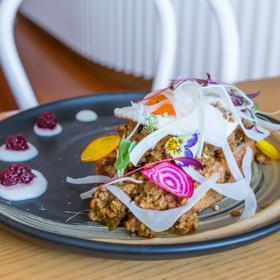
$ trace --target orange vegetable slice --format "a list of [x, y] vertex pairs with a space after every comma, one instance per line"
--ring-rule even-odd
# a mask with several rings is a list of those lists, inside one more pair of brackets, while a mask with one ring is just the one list
[[148, 100], [146, 104], [149, 105], [153, 105], [158, 103], [162, 101], [168, 99], [163, 95], [157, 95], [153, 97], [152, 97]]
[[82, 162], [91, 162], [96, 161], [104, 157], [110, 153], [115, 149], [118, 147], [120, 140], [121, 139], [119, 135], [108, 135], [101, 137], [94, 140], [88, 144], [81, 154], [80, 158]]
[[173, 106], [171, 105], [173, 104], [163, 104], [163, 105], [158, 108], [158, 109], [151, 113], [157, 115], [162, 115], [167, 114], [169, 116], [175, 116], [176, 114]]
[[[160, 115], [167, 114], [169, 116], [175, 116], [176, 114], [176, 113], [172, 104], [168, 103], [169, 104], [164, 104], [162, 105], [157, 109], [153, 112], [151, 113], [155, 115]], [[145, 104], [149, 105], [153, 105], [158, 103], [162, 101], [168, 99], [163, 95], [157, 95], [153, 97]]]

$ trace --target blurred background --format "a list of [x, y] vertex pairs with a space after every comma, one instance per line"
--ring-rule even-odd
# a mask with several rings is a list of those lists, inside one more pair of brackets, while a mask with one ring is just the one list
[[[40, 103], [73, 96], [110, 91], [149, 90], [156, 70], [160, 45], [159, 26], [155, 8], [150, 0], [36, 0], [24, 0], [16, 20], [15, 33], [17, 47], [25, 69]], [[229, 0], [237, 24], [240, 42], [240, 63], [237, 81], [260, 79], [280, 76], [280, 0]], [[212, 13], [208, 2], [204, 0], [172, 0], [176, 18], [178, 36], [174, 77], [182, 76], [205, 77], [205, 72], [210, 72], [213, 78], [221, 79], [221, 44], [217, 20]], [[0, 74], [0, 89], [1, 93], [0, 110], [17, 108], [2, 72]]]

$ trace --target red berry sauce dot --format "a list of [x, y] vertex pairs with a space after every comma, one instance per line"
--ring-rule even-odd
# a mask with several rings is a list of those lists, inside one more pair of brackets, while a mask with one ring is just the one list
[[17, 134], [15, 135], [11, 135], [7, 137], [5, 143], [5, 147], [7, 150], [20, 151], [24, 151], [29, 149], [29, 147], [25, 138], [22, 134]]
[[39, 128], [46, 129], [54, 129], [56, 127], [57, 123], [57, 121], [55, 113], [51, 112], [41, 112], [37, 120], [37, 125]]
[[23, 184], [28, 184], [32, 181], [35, 176], [32, 172], [29, 166], [25, 164], [13, 164], [0, 171], [0, 183], [5, 186], [7, 187], [15, 185], [20, 183]]

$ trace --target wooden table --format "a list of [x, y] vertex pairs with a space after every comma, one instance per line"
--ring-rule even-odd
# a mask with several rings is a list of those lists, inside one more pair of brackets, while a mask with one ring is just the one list
[[[0, 229], [0, 279], [22, 279], [108, 279], [185, 279], [236, 279], [255, 279], [280, 279], [280, 232], [249, 245], [236, 249], [217, 254], [194, 258], [168, 261], [136, 261], [114, 260], [96, 258], [69, 252], [54, 248], [48, 248], [22, 239], [10, 233]], [[259, 81], [255, 81], [239, 84], [241, 88], [251, 91], [262, 90], [262, 95], [258, 98], [262, 104], [261, 109], [264, 111], [276, 110], [280, 108], [280, 78], [278, 79], [270, 79]]]

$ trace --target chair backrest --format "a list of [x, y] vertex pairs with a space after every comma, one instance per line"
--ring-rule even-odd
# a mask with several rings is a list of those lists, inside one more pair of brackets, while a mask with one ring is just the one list
[[17, 51], [14, 36], [14, 27], [15, 17], [18, 9], [20, 5], [23, 0], [2, 0], [0, 3], [0, 59], [3, 70], [6, 78], [12, 91], [16, 101], [20, 109], [27, 109], [38, 105], [38, 102], [29, 82], [22, 64]]
[[[2, 0], [0, 3], [0, 59], [4, 73], [11, 88], [17, 103], [20, 109], [26, 109], [36, 106], [38, 102], [27, 77], [17, 51], [14, 38], [14, 24], [17, 11], [23, 0]], [[152, 89], [157, 89], [166, 87], [169, 83], [171, 78], [174, 78], [173, 72], [176, 55], [177, 41], [177, 30], [175, 14], [173, 6], [170, 0], [154, 0], [155, 7], [158, 13], [161, 33], [161, 40], [159, 58], [157, 69], [154, 79]], [[239, 37], [236, 23], [231, 6], [228, 0], [208, 0], [218, 21], [221, 36], [222, 52], [222, 75], [221, 79], [228, 82], [236, 81], [239, 68]]]
[[235, 17], [231, 6], [229, 0], [208, 0], [217, 18], [220, 32], [222, 51], [221, 80], [229, 83], [236, 82], [238, 78], [239, 67], [240, 63], [240, 43], [238, 29]]
[[[222, 49], [221, 80], [228, 82], [234, 82], [237, 80], [240, 61], [240, 47], [238, 30], [232, 7], [231, 6], [228, 0], [208, 0], [209, 4], [217, 18], [220, 32]], [[161, 32], [161, 47], [157, 69], [153, 84], [153, 90], [166, 87], [170, 83], [170, 79], [174, 78], [173, 72], [176, 55], [177, 39], [177, 31], [175, 15], [173, 7], [169, 0], [155, 0], [154, 2], [159, 13]]]

